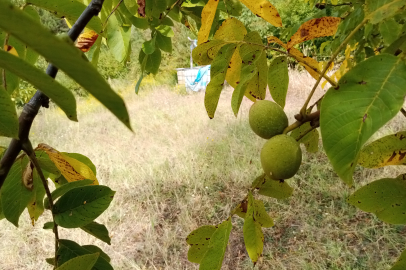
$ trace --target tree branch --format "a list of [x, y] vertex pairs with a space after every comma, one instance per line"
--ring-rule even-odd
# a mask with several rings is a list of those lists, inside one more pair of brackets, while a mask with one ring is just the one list
[[[31, 99], [24, 107], [19, 119], [19, 132], [18, 139], [13, 139], [0, 162], [0, 190], [16, 158], [22, 149], [22, 145], [29, 141], [29, 133], [33, 122], [41, 106], [48, 108], [49, 102], [49, 98], [38, 89], [35, 94]], [[74, 41], [75, 41], [92, 18], [98, 15], [105, 0], [93, 0], [68, 32], [69, 37]], [[51, 64], [49, 64], [46, 73], [53, 78], [55, 78], [59, 69]]]

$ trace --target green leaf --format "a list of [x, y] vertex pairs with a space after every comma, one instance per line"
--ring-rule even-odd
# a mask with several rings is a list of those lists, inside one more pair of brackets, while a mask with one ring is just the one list
[[[82, 180], [71, 182], [66, 183], [66, 184], [61, 186], [54, 190], [51, 194], [52, 198], [54, 201], [69, 191], [73, 189], [89, 185], [92, 185], [94, 181], [93, 180], [89, 180], [85, 179], [87, 180]], [[44, 205], [46, 209], [50, 209], [49, 200], [47, 196], [44, 201]]]
[[3, 212], [2, 204], [1, 199], [1, 191], [0, 194], [0, 220], [4, 219], [5, 217], [4, 213]]
[[186, 241], [190, 246], [188, 253], [188, 261], [196, 263], [201, 263], [202, 260], [207, 252], [209, 248], [211, 238], [216, 230], [216, 226], [208, 225], [207, 226], [203, 226], [197, 229], [190, 233], [186, 239]]
[[[0, 136], [2, 136], [14, 138], [18, 138], [19, 123], [18, 121], [17, 114], [14, 102], [11, 99], [9, 95], [5, 89], [0, 85], [0, 109], [1, 107], [0, 114]], [[1, 57], [0, 60], [1, 62]]]
[[289, 82], [288, 65], [287, 58], [286, 56], [282, 56], [274, 59], [269, 67], [268, 76], [268, 84], [270, 93], [274, 101], [279, 104], [283, 109], [285, 105]]
[[[156, 36], [154, 35], [151, 40], [145, 41], [142, 46], [142, 50], [145, 54], [149, 55], [151, 54], [155, 51], [156, 45], [155, 47], [156, 41]], [[142, 62], [141, 60], [140, 62]]]
[[116, 192], [105, 186], [84, 186], [73, 189], [64, 194], [56, 203], [54, 206], [53, 212], [55, 216], [55, 222], [62, 227], [69, 228], [76, 228], [84, 226], [90, 223], [106, 210], [110, 204]]
[[39, 89], [56, 103], [65, 113], [69, 119], [73, 121], [77, 121], [76, 106], [76, 101], [74, 95], [67, 89], [58, 82], [46, 74], [18, 57], [15, 56], [0, 49], [0, 67], [1, 67], [15, 74], [33, 85]]
[[[154, 52], [151, 55], [150, 53], [146, 59], [145, 71], [151, 73], [155, 75], [157, 74], [161, 63], [161, 52], [157, 47]], [[141, 64], [144, 60], [146, 55], [145, 54], [142, 50], [141, 50], [139, 58]]]
[[378, 168], [390, 165], [405, 165], [406, 161], [405, 157], [406, 155], [406, 131], [398, 132], [398, 133], [386, 136], [367, 145], [362, 149], [358, 162], [362, 166], [368, 168]]
[[275, 180], [271, 179], [267, 176], [264, 175], [260, 178], [258, 178], [262, 181], [259, 185], [255, 185], [258, 187], [258, 194], [278, 199], [285, 199], [290, 197], [293, 193], [293, 188], [288, 185], [286, 181]]
[[208, 85], [206, 90], [204, 104], [209, 117], [212, 119], [214, 116], [219, 100], [221, 92], [223, 88], [226, 75], [229, 65], [231, 58], [236, 50], [237, 46], [236, 44], [227, 44], [221, 48], [219, 52], [213, 62], [210, 70], [211, 74], [211, 79]]
[[232, 227], [231, 218], [228, 218], [227, 220], [220, 224], [216, 226], [217, 228], [211, 237], [208, 250], [204, 256], [201, 261], [199, 270], [220, 270], [221, 268], [225, 253]]
[[142, 29], [147, 29], [149, 26], [148, 19], [146, 18], [140, 18], [133, 16], [127, 8], [126, 5], [120, 4], [118, 9], [131, 23], [133, 25], [137, 28]]
[[[307, 151], [311, 153], [315, 153], [318, 152], [319, 137], [319, 133], [317, 129], [313, 129], [310, 122], [307, 122], [298, 128], [294, 130], [291, 134], [291, 136], [297, 140], [300, 137], [302, 137], [298, 142], [305, 145]], [[311, 130], [310, 132], [308, 131]]]
[[356, 166], [361, 148], [374, 133], [397, 114], [403, 105], [403, 98], [406, 94], [406, 64], [401, 59], [391, 55], [384, 54], [374, 56], [357, 65], [340, 79], [337, 89], [330, 88], [322, 101], [320, 122], [323, 145], [329, 159], [335, 170], [344, 182], [351, 186], [353, 182], [352, 176]]
[[89, 254], [76, 257], [64, 263], [64, 264], [57, 268], [57, 270], [91, 270], [92, 268], [95, 264], [99, 256], [99, 253], [95, 253], [93, 254]]
[[107, 44], [114, 57], [117, 61], [121, 63], [125, 61], [128, 57], [130, 51], [130, 47], [131, 27], [129, 26], [120, 25], [117, 18], [116, 13], [109, 18], [109, 22], [107, 26]]
[[102, 41], [102, 36], [98, 36], [98, 37], [96, 41], [87, 54], [88, 59], [92, 64], [96, 69], [98, 64], [100, 53]]
[[257, 72], [255, 73], [253, 77], [248, 83], [246, 92], [247, 92], [252, 96], [257, 99], [261, 100], [265, 99], [266, 94], [268, 71], [267, 59], [267, 55], [265, 50], [264, 50], [258, 55], [255, 56], [259, 58], [258, 60], [255, 64], [257, 68]]
[[160, 50], [170, 53], [172, 53], [172, 39], [163, 35], [162, 34], [158, 32], [156, 38], [156, 44]]
[[261, 226], [255, 219], [255, 205], [254, 200], [251, 191], [248, 196], [248, 204], [247, 213], [244, 222], [243, 230], [244, 240], [245, 246], [249, 256], [253, 263], [256, 264], [263, 251], [264, 235], [263, 235]]
[[[93, 254], [93, 252], [87, 249], [72, 241], [64, 239], [60, 239], [59, 242], [59, 248], [57, 254], [58, 261], [58, 265], [61, 265], [66, 262], [76, 257], [85, 255], [89, 254]], [[99, 256], [95, 264], [92, 269], [97, 270], [113, 270], [113, 267], [102, 257], [104, 256]]]
[[160, 26], [156, 27], [156, 30], [164, 36], [169, 37], [173, 37], [174, 35], [174, 33], [171, 27], [166, 25], [158, 25]]
[[402, 270], [406, 269], [406, 248], [402, 253], [397, 261], [392, 267], [390, 270]]
[[26, 156], [15, 161], [1, 189], [1, 198], [4, 217], [18, 228], [19, 217], [22, 213], [30, 201], [32, 197], [32, 191], [26, 188], [23, 182], [23, 173], [27, 167], [29, 162]]
[[92, 222], [80, 228], [84, 231], [93, 236], [110, 245], [111, 245], [111, 239], [109, 235], [109, 233], [106, 227], [103, 225], [96, 222]]
[[72, 46], [72, 42], [68, 42], [57, 38], [51, 33], [34, 20], [17, 8], [5, 1], [0, 1], [0, 27], [23, 42], [34, 50], [42, 55], [48, 60], [54, 64], [77, 82], [104, 105], [121, 121], [130, 129], [129, 115], [122, 99], [118, 94], [114, 92], [104, 79], [78, 49]]
[[43, 227], [43, 229], [47, 230], [50, 229], [48, 230], [53, 230], [54, 226], [54, 222], [46, 222]]
[[379, 29], [383, 39], [385, 45], [388, 46], [394, 42], [399, 36], [401, 28], [401, 25], [396, 22], [394, 18], [390, 18], [383, 21], [379, 24]]
[[103, 259], [110, 263], [111, 259], [102, 249], [94, 245], [83, 245], [82, 247], [89, 251], [90, 252], [94, 254], [95, 253], [99, 253], [100, 255], [100, 257], [105, 258]]
[[373, 213], [382, 221], [392, 224], [406, 224], [406, 181], [401, 179], [393, 179], [388, 178], [375, 181], [359, 189], [347, 199], [349, 203], [364, 211]]
[[367, 17], [373, 25], [374, 24], [378, 23], [381, 21], [387, 18], [394, 16], [395, 14], [403, 9], [405, 5], [405, 1], [403, 0], [366, 0], [366, 9]]
[[[78, 1], [64, 0], [53, 1], [45, 0], [27, 0], [26, 3], [34, 5], [41, 8], [49, 11], [56, 16], [60, 18], [66, 18], [74, 23], [78, 19], [85, 9], [86, 7], [84, 4]], [[95, 15], [87, 25], [87, 27], [95, 31], [101, 35], [103, 29], [101, 19]]]
[[[242, 10], [242, 4], [237, 0], [225, 0], [225, 9], [227, 13], [233, 16], [241, 16]], [[221, 3], [220, 1], [219, 6]]]
[[[28, 212], [30, 216], [33, 227], [34, 226], [39, 217], [43, 214], [44, 210], [44, 205], [43, 203], [46, 192], [41, 179], [36, 169], [34, 169], [33, 172], [33, 184], [32, 197], [30, 201], [27, 206]], [[49, 173], [43, 172], [46, 179], [48, 178], [48, 174]]]
[[244, 51], [243, 47], [248, 45], [244, 45], [240, 47], [240, 52], [242, 60], [242, 66], [239, 85], [238, 84], [233, 93], [232, 98], [231, 105], [235, 116], [237, 116], [242, 100], [247, 89], [248, 84], [253, 77], [257, 74], [258, 70], [256, 64], [259, 58], [258, 56], [262, 54], [262, 50], [250, 51], [243, 55], [242, 52]]

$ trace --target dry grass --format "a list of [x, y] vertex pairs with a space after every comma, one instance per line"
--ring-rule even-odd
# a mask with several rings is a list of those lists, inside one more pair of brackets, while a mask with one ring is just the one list
[[[244, 197], [253, 179], [261, 173], [259, 154], [264, 141], [252, 133], [246, 120], [250, 102], [245, 101], [238, 119], [233, 116], [230, 105], [231, 90], [224, 91], [214, 120], [209, 120], [205, 112], [202, 93], [181, 96], [165, 89], [157, 89], [150, 91], [145, 91], [139, 96], [125, 94], [135, 133], [130, 132], [108, 112], [92, 100], [82, 100], [79, 104], [79, 123], [69, 122], [58, 109], [42, 112], [36, 121], [33, 130], [33, 143], [45, 142], [61, 151], [79, 152], [88, 156], [97, 165], [99, 181], [117, 191], [111, 207], [97, 220], [106, 225], [111, 233], [112, 245], [107, 245], [89, 236], [80, 230], [62, 230], [61, 237], [74, 240], [81, 244], [98, 244], [111, 256], [114, 269], [198, 269], [198, 265], [187, 262], [187, 246], [184, 240], [189, 232], [201, 225], [218, 223], [227, 217], [231, 208]], [[372, 215], [358, 211], [346, 203], [345, 198], [352, 192], [336, 176], [323, 153], [304, 155], [303, 164], [298, 174], [288, 182], [296, 188], [293, 198], [281, 201], [262, 197], [270, 214], [275, 220], [275, 227], [265, 230], [265, 250], [257, 269], [388, 269], [405, 246], [405, 226], [389, 226], [379, 221]], [[52, 233], [42, 229], [43, 224], [51, 218], [48, 212], [32, 227], [27, 213], [23, 213], [18, 230], [5, 220], [0, 221], [0, 247], [1, 269], [50, 269], [43, 258], [53, 256], [53, 246]], [[244, 250], [242, 234], [242, 220], [236, 217], [232, 219], [234, 227], [222, 269], [254, 269]], [[314, 81], [304, 74], [291, 73], [291, 87], [287, 105], [290, 119], [297, 113]], [[399, 168], [387, 168], [379, 170], [356, 170], [357, 186], [383, 176], [395, 176], [400, 173]], [[386, 126], [379, 136], [405, 128], [404, 119], [399, 117]]]

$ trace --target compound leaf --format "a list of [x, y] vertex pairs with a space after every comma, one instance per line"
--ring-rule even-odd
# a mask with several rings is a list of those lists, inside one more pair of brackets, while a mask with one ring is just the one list
[[392, 224], [406, 224], [406, 181], [402, 179], [393, 179], [388, 178], [375, 181], [359, 189], [348, 198], [349, 203], [364, 211], [373, 213], [382, 221]]
[[[42, 55], [50, 62], [56, 66], [77, 82], [105, 106], [122, 122], [130, 129], [129, 115], [123, 100], [110, 86], [87, 59], [80, 50], [72, 46], [72, 42], [68, 36], [62, 39], [57, 38], [48, 30], [18, 8], [14, 6], [7, 1], [0, 1], [0, 27], [24, 43], [32, 49]], [[55, 1], [47, 1], [53, 3]]]
[[329, 159], [335, 170], [344, 182], [351, 186], [353, 182], [352, 176], [356, 166], [361, 148], [374, 133], [397, 114], [403, 105], [403, 98], [406, 94], [406, 64], [399, 58], [386, 54], [376, 55], [357, 65], [340, 79], [337, 89], [330, 88], [322, 101], [320, 122], [323, 145]]

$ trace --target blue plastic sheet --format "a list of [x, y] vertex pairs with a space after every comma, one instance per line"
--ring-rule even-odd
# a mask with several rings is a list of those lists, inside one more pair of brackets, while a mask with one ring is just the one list
[[200, 90], [205, 90], [207, 86], [210, 81], [210, 71], [211, 65], [210, 65], [200, 68], [199, 70], [196, 77], [194, 78], [189, 76], [185, 76], [185, 80], [186, 86], [188, 90], [191, 90], [196, 92]]

